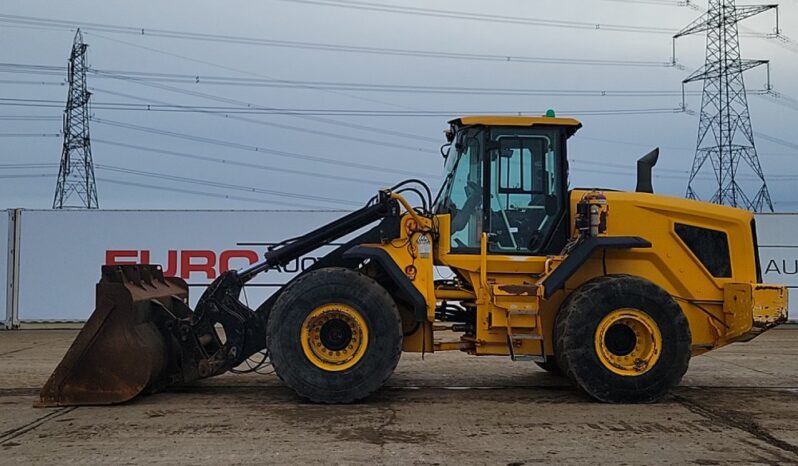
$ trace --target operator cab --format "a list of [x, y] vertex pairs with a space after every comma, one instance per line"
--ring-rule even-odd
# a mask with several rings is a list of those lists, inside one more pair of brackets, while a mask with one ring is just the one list
[[582, 126], [577, 120], [554, 117], [551, 111], [545, 117], [464, 117], [450, 121], [451, 127], [447, 134], [450, 144], [445, 163], [447, 176], [435, 208], [437, 214], [451, 214], [451, 253], [474, 253], [479, 251], [482, 232], [490, 233], [489, 251], [496, 254], [509, 254], [535, 255], [545, 253], [554, 233], [567, 211], [568, 193], [568, 167], [566, 155], [566, 141]]

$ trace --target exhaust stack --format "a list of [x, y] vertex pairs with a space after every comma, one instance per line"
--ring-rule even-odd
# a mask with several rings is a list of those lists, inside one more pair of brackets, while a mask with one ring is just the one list
[[637, 181], [636, 192], [653, 193], [652, 174], [652, 170], [658, 161], [659, 153], [659, 148], [655, 148], [655, 149], [638, 160], [637, 165]]

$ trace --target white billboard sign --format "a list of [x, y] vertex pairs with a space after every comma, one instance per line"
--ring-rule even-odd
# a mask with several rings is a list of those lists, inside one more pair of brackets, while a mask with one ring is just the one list
[[[19, 320], [84, 320], [93, 312], [95, 284], [99, 278], [101, 264], [143, 263], [162, 264], [166, 274], [183, 278], [189, 283], [192, 307], [206, 286], [224, 270], [241, 268], [262, 258], [268, 244], [277, 242], [303, 234], [341, 216], [343, 212], [313, 211], [44, 211], [24, 210], [21, 217]], [[295, 272], [312, 264], [315, 259], [312, 254], [276, 271], [269, 271], [252, 282], [244, 297], [255, 308], [280, 285], [285, 283]], [[325, 254], [321, 249], [316, 256]]]
[[[758, 214], [756, 217], [758, 242], [760, 255], [760, 262], [764, 283], [782, 284], [788, 286], [790, 291], [790, 308], [798, 306], [798, 234], [798, 214]], [[798, 312], [791, 311], [789, 320], [798, 320]]]
[[[20, 320], [84, 320], [92, 313], [94, 302], [94, 287], [103, 264], [145, 263], [162, 264], [167, 275], [181, 276], [189, 282], [192, 307], [204, 288], [223, 271], [243, 267], [261, 258], [268, 245], [306, 233], [341, 216], [343, 212], [321, 211], [93, 211], [23, 210], [18, 219], [20, 243], [19, 255], [18, 306]], [[766, 283], [789, 285], [792, 302], [798, 303], [798, 241], [794, 232], [798, 230], [798, 215], [778, 214], [757, 215], [757, 228], [763, 278]], [[252, 282], [242, 299], [254, 308], [298, 271], [305, 269], [328, 251], [327, 246], [277, 271], [269, 271]], [[9, 216], [6, 211], [0, 218], [0, 284], [7, 284]], [[6, 305], [7, 286], [3, 286], [0, 296], [0, 305]], [[1, 312], [0, 319], [5, 319], [6, 312]], [[794, 311], [790, 318], [798, 319]]]

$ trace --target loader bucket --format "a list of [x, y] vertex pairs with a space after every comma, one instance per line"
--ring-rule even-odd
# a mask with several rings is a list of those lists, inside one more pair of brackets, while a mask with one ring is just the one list
[[187, 304], [188, 290], [186, 283], [178, 278], [165, 278], [160, 266], [150, 265], [133, 266], [103, 266], [101, 279], [96, 288], [96, 308], [41, 391], [38, 406], [104, 405], [126, 402], [146, 391], [156, 391], [173, 384], [187, 381], [184, 369], [180, 367], [181, 357], [174, 333], [169, 330], [181, 319], [192, 316]]

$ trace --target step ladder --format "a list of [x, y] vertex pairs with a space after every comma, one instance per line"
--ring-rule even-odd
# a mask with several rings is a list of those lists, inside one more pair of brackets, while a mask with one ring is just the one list
[[[540, 332], [542, 328], [542, 322], [539, 311], [535, 310], [508, 309], [506, 314], [507, 330], [507, 342], [510, 356], [512, 361], [522, 361], [545, 362], [544, 337]], [[538, 354], [518, 352], [518, 349], [522, 348], [527, 341], [538, 342], [540, 350]], [[517, 326], [513, 324], [514, 317], [516, 321], [530, 317], [532, 318], [534, 325], [523, 324]]]

